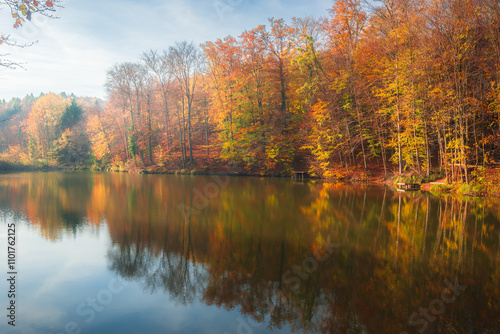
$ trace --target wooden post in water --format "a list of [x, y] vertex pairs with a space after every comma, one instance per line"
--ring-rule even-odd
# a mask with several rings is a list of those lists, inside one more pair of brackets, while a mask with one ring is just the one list
[[299, 176], [302, 181], [304, 180], [304, 175], [307, 173], [303, 171], [293, 171], [292, 174], [292, 178], [295, 179], [299, 179]]

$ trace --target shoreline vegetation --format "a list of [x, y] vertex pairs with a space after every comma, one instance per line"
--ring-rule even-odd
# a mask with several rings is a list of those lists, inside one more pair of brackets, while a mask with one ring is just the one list
[[[305, 180], [312, 180], [320, 182], [352, 184], [385, 185], [396, 188], [397, 182], [421, 184], [421, 191], [428, 192], [435, 195], [448, 194], [455, 194], [473, 197], [481, 197], [500, 198], [500, 167], [494, 166], [482, 168], [477, 172], [472, 172], [472, 179], [469, 184], [457, 182], [448, 184], [444, 175], [437, 173], [426, 177], [413, 173], [399, 174], [395, 172], [386, 176], [382, 173], [382, 166], [375, 166], [367, 170], [360, 168], [338, 179], [320, 177], [306, 173]], [[73, 167], [67, 166], [49, 165], [42, 162], [31, 165], [24, 165], [19, 163], [0, 160], [0, 173], [68, 171], [89, 171], [115, 173], [144, 174], [196, 175], [224, 175], [236, 177], [271, 177], [292, 178], [292, 174], [284, 172], [278, 173], [268, 173], [246, 172], [241, 167], [231, 168], [221, 165], [216, 165], [195, 169], [170, 169], [156, 165], [147, 167], [135, 166], [114, 166], [106, 168], [94, 168], [87, 166]]]

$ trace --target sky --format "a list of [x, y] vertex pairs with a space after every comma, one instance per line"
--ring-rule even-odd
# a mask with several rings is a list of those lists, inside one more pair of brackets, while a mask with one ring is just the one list
[[55, 20], [33, 15], [32, 22], [27, 22], [21, 29], [13, 29], [10, 12], [0, 0], [0, 33], [10, 34], [12, 38], [22, 43], [37, 42], [32, 46], [23, 48], [0, 46], [0, 55], [9, 54], [8, 58], [23, 64], [24, 69], [10, 69], [0, 68], [0, 99], [9, 99], [13, 97], [23, 97], [28, 94], [38, 95], [42, 92], [60, 92], [73, 93], [78, 96], [106, 98], [105, 83], [106, 71], [115, 64], [127, 61], [138, 61], [142, 53], [151, 49], [156, 50], [167, 49], [177, 41], [192, 41], [198, 44], [224, 37], [228, 35], [239, 36], [243, 31], [255, 28], [261, 24], [268, 24], [268, 18], [282, 18], [290, 22], [291, 17], [326, 16], [333, 0], [152, 0], [142, 1], [120, 0], [63, 0], [63, 8], [59, 8], [57, 12], [59, 18]]

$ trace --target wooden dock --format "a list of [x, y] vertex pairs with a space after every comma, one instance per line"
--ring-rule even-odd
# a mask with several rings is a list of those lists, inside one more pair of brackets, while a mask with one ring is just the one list
[[304, 176], [308, 173], [304, 171], [293, 171], [292, 174], [292, 179], [297, 179], [304, 180]]
[[421, 186], [420, 184], [412, 183], [397, 183], [397, 190], [400, 191], [404, 192], [407, 191], [416, 191], [420, 190]]

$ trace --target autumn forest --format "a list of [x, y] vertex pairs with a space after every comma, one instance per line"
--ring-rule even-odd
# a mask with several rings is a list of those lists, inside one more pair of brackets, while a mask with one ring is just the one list
[[[324, 1], [250, 0], [129, 1], [0, 0], [0, 5], [16, 32], [37, 26], [40, 48], [1, 27], [0, 42], [5, 47], [0, 53], [0, 80], [11, 87], [2, 86], [0, 98], [0, 243], [8, 245], [0, 255], [7, 277], [0, 286], [4, 313], [0, 333], [122, 333], [256, 333], [384, 333], [500, 333], [500, 0], [330, 0], [323, 13]], [[225, 21], [217, 22], [216, 5], [225, 5]]]
[[210, 171], [222, 168], [228, 163], [237, 163], [247, 174], [272, 174], [289, 175], [294, 170], [305, 170], [315, 177], [340, 178], [354, 172], [379, 168], [383, 174], [414, 173], [423, 176], [439, 174], [468, 183], [470, 176], [466, 168], [451, 168], [457, 166], [488, 166], [500, 162], [500, 4], [495, 0], [443, 0], [439, 1], [385, 0], [366, 2], [358, 0], [335, 0], [324, 18], [269, 19], [268, 23], [234, 37], [229, 36], [199, 45], [192, 42], [178, 42], [162, 50], [146, 50], [133, 62], [118, 63], [108, 69], [106, 84], [108, 100], [53, 93], [0, 102], [0, 148], [4, 163], [25, 166], [53, 166], [101, 170]]

